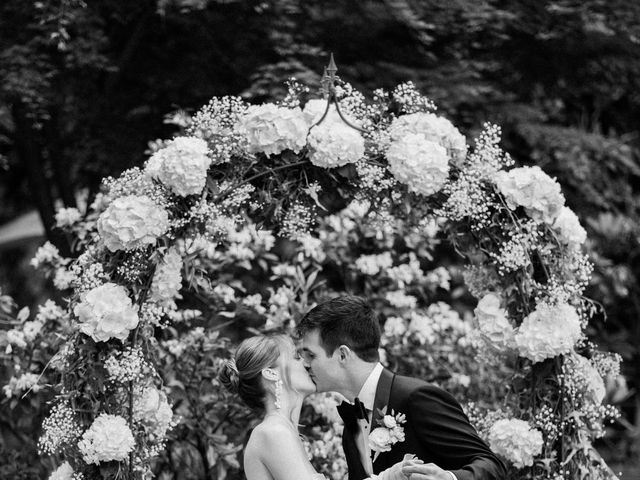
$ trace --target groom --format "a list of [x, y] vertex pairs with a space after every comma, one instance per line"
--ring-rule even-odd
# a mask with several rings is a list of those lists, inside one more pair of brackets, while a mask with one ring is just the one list
[[[362, 480], [373, 474], [377, 474], [402, 460], [405, 454], [414, 454], [426, 464], [411, 467], [411, 479], [428, 480], [501, 480], [507, 478], [504, 465], [480, 438], [455, 399], [445, 391], [421, 380], [397, 375], [384, 368], [379, 362], [380, 327], [375, 313], [363, 298], [352, 296], [341, 296], [320, 304], [307, 313], [297, 325], [297, 334], [302, 340], [301, 351], [307, 369], [319, 391], [338, 391], [348, 400], [337, 407], [344, 422], [343, 445], [349, 472], [349, 480]], [[404, 414], [407, 422], [402, 425], [405, 439], [389, 446], [388, 436], [382, 435], [378, 440], [386, 441], [390, 450], [376, 454], [370, 450], [368, 438], [370, 432], [382, 425], [379, 410], [385, 408], [387, 413]]]

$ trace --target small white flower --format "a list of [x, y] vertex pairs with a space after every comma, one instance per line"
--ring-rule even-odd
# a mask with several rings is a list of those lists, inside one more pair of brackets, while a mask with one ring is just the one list
[[384, 328], [384, 335], [390, 337], [397, 336], [401, 336], [405, 334], [407, 330], [407, 325], [404, 319], [400, 317], [390, 317], [385, 321]]
[[366, 275], [374, 276], [386, 270], [392, 266], [393, 260], [389, 251], [381, 253], [383, 254], [361, 255], [355, 262], [356, 268]]
[[449, 170], [448, 156], [445, 148], [434, 142], [427, 140], [422, 135], [410, 133], [392, 142], [386, 153], [390, 171], [399, 182], [407, 185], [410, 191], [426, 196], [431, 195], [441, 190], [448, 178]]
[[435, 342], [437, 337], [436, 336], [434, 325], [434, 320], [428, 316], [420, 314], [416, 312], [411, 312], [411, 319], [408, 328], [408, 332], [413, 334], [418, 341], [422, 344], [431, 344]]
[[82, 217], [82, 216], [77, 208], [60, 208], [55, 215], [56, 226], [60, 228], [69, 227], [73, 225], [79, 221]]
[[385, 427], [391, 429], [397, 426], [397, 423], [393, 415], [384, 415], [382, 421]]
[[168, 250], [155, 271], [152, 283], [150, 295], [150, 300], [166, 308], [172, 309], [176, 309], [175, 299], [181, 298], [180, 294], [180, 290], [182, 286], [182, 267], [183, 265], [182, 258], [175, 247]]
[[397, 308], [407, 308], [412, 309], [416, 307], [417, 303], [417, 298], [414, 296], [405, 294], [401, 289], [396, 291], [390, 291], [385, 294], [385, 299], [393, 306]]
[[489, 445], [494, 452], [502, 456], [514, 464], [515, 467], [520, 468], [533, 465], [534, 457], [542, 453], [543, 441], [542, 433], [538, 430], [530, 426], [527, 422], [517, 419], [503, 419], [498, 421], [490, 428], [489, 435]]
[[120, 416], [103, 413], [96, 418], [89, 429], [83, 434], [81, 439], [78, 443], [78, 447], [82, 455], [84, 461], [89, 464], [98, 464], [102, 462], [117, 461], [122, 461], [128, 458], [129, 453], [134, 449], [135, 441], [132, 433], [125, 419]]
[[224, 284], [219, 284], [213, 289], [213, 293], [217, 295], [222, 301], [222, 302], [226, 304], [234, 302], [236, 300], [235, 293], [234, 289], [228, 285]]
[[55, 272], [53, 282], [55, 287], [59, 290], [65, 290], [72, 287], [73, 283], [78, 280], [76, 274], [64, 267], [59, 267]]

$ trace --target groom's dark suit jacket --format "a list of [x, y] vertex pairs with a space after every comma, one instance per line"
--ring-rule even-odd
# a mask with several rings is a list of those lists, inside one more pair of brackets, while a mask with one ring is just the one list
[[[502, 480], [506, 478], [505, 466], [479, 437], [457, 401], [449, 394], [440, 388], [418, 379], [396, 375], [384, 368], [378, 383], [375, 398], [371, 430], [379, 426], [380, 415], [378, 411], [387, 405], [387, 413], [405, 413], [407, 421], [404, 425], [405, 441], [396, 443], [389, 452], [381, 452], [373, 463], [373, 470], [376, 475], [402, 460], [406, 453], [414, 454], [426, 463], [433, 463], [446, 470], [453, 472], [458, 480]], [[343, 446], [349, 470], [349, 480], [362, 480], [368, 476], [362, 464], [354, 436], [358, 428], [356, 420], [346, 420], [343, 435]]]

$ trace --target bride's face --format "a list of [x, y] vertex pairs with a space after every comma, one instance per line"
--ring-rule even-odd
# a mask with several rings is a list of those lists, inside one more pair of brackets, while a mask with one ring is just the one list
[[280, 358], [281, 366], [283, 373], [288, 380], [288, 386], [293, 390], [301, 394], [310, 394], [316, 392], [316, 386], [305, 368], [303, 360], [298, 353], [293, 342], [289, 340], [282, 346]]

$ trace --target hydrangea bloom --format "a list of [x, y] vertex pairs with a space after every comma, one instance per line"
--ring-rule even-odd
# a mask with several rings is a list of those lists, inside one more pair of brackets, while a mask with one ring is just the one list
[[479, 302], [474, 312], [478, 321], [481, 335], [492, 345], [499, 349], [509, 348], [513, 346], [514, 342], [514, 330], [507, 318], [507, 313], [504, 309], [500, 308], [500, 298], [496, 295], [492, 293], [487, 293]]
[[166, 233], [169, 227], [168, 213], [146, 196], [129, 195], [115, 199], [100, 216], [97, 223], [98, 231], [106, 247], [113, 252], [120, 250], [129, 250], [155, 243], [158, 237]]
[[80, 220], [82, 216], [77, 208], [61, 208], [55, 213], [56, 226], [62, 228], [71, 226]]
[[466, 156], [467, 148], [466, 139], [460, 132], [450, 121], [443, 117], [430, 113], [419, 112], [400, 116], [393, 120], [389, 128], [389, 133], [392, 140], [397, 140], [408, 134], [420, 134], [427, 140], [437, 143], [446, 149], [454, 162], [462, 162]]
[[356, 268], [365, 275], [373, 276], [378, 274], [382, 271], [384, 271], [392, 266], [393, 260], [389, 251], [381, 254], [361, 255], [355, 262]]
[[311, 148], [310, 160], [314, 165], [325, 168], [333, 168], [356, 162], [364, 156], [365, 150], [364, 138], [358, 131], [341, 122], [325, 122], [312, 128], [309, 137], [309, 144]]
[[557, 231], [561, 240], [568, 244], [580, 245], [584, 243], [586, 239], [586, 231], [581, 225], [577, 216], [570, 208], [565, 206], [561, 210], [553, 224], [553, 228]]
[[496, 186], [512, 210], [521, 205], [530, 217], [537, 222], [544, 222], [550, 224], [558, 217], [565, 201], [561, 188], [557, 181], [549, 176], [539, 166], [514, 168], [508, 171], [501, 171], [496, 174]]
[[66, 460], [54, 471], [51, 474], [48, 478], [48, 480], [73, 480], [74, 471], [70, 464]]
[[176, 248], [172, 248], [167, 252], [155, 271], [150, 293], [150, 300], [157, 303], [166, 308], [175, 309], [175, 299], [180, 297], [180, 291], [182, 284], [182, 259]]
[[538, 430], [532, 427], [525, 421], [517, 419], [503, 419], [498, 421], [490, 428], [489, 435], [489, 445], [494, 452], [512, 462], [515, 467], [520, 468], [533, 465], [534, 457], [542, 453], [543, 441], [542, 433]]
[[172, 410], [167, 400], [165, 393], [159, 390], [155, 386], [151, 386], [144, 389], [142, 393], [136, 399], [134, 403], [134, 419], [147, 425], [151, 430], [154, 436], [158, 438], [163, 437], [171, 425], [173, 414]]
[[537, 306], [536, 310], [530, 314], [524, 319], [515, 336], [515, 342], [518, 350], [521, 355], [535, 362], [539, 362], [572, 351], [573, 347], [581, 336], [581, 328], [579, 316], [575, 308], [567, 304], [560, 304], [556, 306], [543, 303]]
[[300, 108], [293, 108], [279, 107], [271, 103], [249, 107], [240, 121], [240, 128], [244, 131], [247, 138], [249, 151], [253, 153], [264, 153], [268, 156], [278, 154], [287, 149], [292, 150], [297, 153], [306, 145], [306, 138], [309, 126]]
[[427, 140], [421, 134], [408, 134], [403, 137], [392, 142], [386, 154], [390, 170], [396, 179], [400, 182], [407, 185], [410, 191], [424, 195], [430, 195], [439, 191], [444, 185], [448, 177], [449, 167], [446, 149], [437, 143]]
[[145, 167], [146, 174], [160, 181], [179, 196], [187, 196], [201, 193], [206, 183], [207, 171], [211, 163], [208, 146], [204, 140], [193, 137], [178, 137], [173, 140], [165, 147], [154, 153], [148, 161]]
[[127, 337], [130, 331], [138, 325], [139, 318], [126, 289], [113, 283], [107, 283], [89, 291], [83, 295], [81, 303], [75, 306], [74, 311], [80, 322], [80, 330], [97, 342], [104, 341], [114, 338], [124, 341]]
[[83, 434], [81, 439], [78, 443], [78, 447], [82, 455], [85, 462], [89, 464], [99, 464], [100, 462], [119, 461], [125, 460], [133, 449], [135, 445], [134, 437], [125, 419], [121, 416], [102, 413], [96, 418], [89, 429]]

